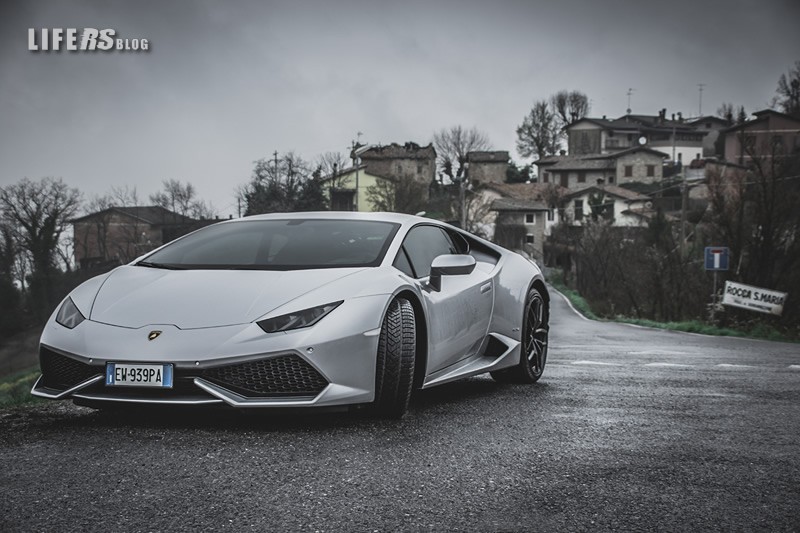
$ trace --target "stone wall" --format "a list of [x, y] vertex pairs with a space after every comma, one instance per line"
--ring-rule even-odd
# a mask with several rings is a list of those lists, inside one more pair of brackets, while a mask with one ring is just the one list
[[[632, 182], [651, 183], [662, 180], [663, 175], [663, 159], [661, 156], [644, 151], [639, 151], [632, 153], [621, 156], [617, 159], [616, 178], [615, 185], [619, 185]], [[632, 176], [625, 176], [626, 166], [631, 166]], [[653, 165], [653, 175], [648, 177], [648, 165]]]

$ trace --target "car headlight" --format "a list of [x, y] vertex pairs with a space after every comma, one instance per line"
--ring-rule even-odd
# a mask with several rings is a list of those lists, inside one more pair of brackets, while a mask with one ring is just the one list
[[69, 296], [62, 305], [56, 316], [56, 322], [69, 329], [73, 329], [86, 319], [80, 312]]
[[308, 327], [314, 325], [333, 310], [340, 305], [344, 301], [339, 301], [320, 306], [259, 321], [257, 323], [265, 332], [270, 333], [285, 331]]

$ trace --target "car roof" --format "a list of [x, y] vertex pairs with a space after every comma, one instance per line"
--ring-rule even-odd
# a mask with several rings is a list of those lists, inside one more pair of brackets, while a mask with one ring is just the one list
[[254, 220], [296, 220], [303, 219], [348, 220], [382, 221], [403, 224], [403, 225], [412, 224], [423, 222], [444, 224], [438, 220], [411, 215], [398, 213], [385, 212], [371, 213], [331, 211], [319, 211], [317, 212], [296, 212], [274, 213], [249, 216], [237, 219], [233, 219], [225, 222], [232, 222]]

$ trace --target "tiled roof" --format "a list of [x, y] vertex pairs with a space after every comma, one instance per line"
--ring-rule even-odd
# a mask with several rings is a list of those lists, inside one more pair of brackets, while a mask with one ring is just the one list
[[422, 147], [413, 142], [409, 142], [402, 145], [395, 143], [384, 146], [373, 146], [360, 153], [361, 160], [370, 159], [436, 159], [436, 153], [432, 144]]
[[175, 213], [160, 206], [130, 206], [128, 207], [113, 207], [77, 218], [70, 221], [73, 223], [83, 221], [109, 211], [114, 211], [139, 220], [147, 224], [152, 225], [183, 224], [189, 224], [197, 222], [195, 219]]
[[650, 199], [649, 197], [624, 188], [613, 185], [593, 185], [568, 193], [569, 198], [580, 196], [593, 191], [601, 192], [627, 200], [632, 201], [646, 201]]
[[548, 156], [539, 160], [534, 163], [538, 166], [545, 167], [548, 171], [561, 170], [597, 170], [614, 169], [616, 165], [616, 159], [628, 154], [639, 152], [645, 152], [657, 155], [663, 159], [669, 156], [661, 152], [645, 146], [636, 146], [631, 148], [607, 154], [599, 154], [552, 156]]
[[548, 207], [543, 203], [534, 201], [508, 198], [501, 198], [493, 201], [491, 205], [491, 211], [549, 211]]
[[533, 183], [487, 183], [482, 186], [494, 191], [508, 198], [527, 201], [542, 202], [554, 189], [560, 192], [567, 190], [559, 186], [549, 184]]
[[472, 151], [467, 154], [467, 160], [470, 162], [492, 162], [507, 163], [509, 160], [509, 151]]
[[608, 158], [589, 158], [577, 156], [563, 156], [565, 157], [545, 169], [549, 171], [568, 170], [612, 170], [616, 168], [615, 160]]

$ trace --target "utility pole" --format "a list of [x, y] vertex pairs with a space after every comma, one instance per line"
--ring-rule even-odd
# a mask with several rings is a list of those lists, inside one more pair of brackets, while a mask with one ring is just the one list
[[703, 83], [699, 83], [698, 85], [697, 83], [699, 90], [699, 111], [698, 116], [702, 118], [702, 100], [703, 88], [707, 85]]
[[686, 176], [682, 168], [681, 170], [681, 207], [680, 230], [680, 241], [679, 246], [681, 259], [685, 259], [686, 255], [686, 231], [687, 219], [688, 197], [688, 193], [689, 189], [686, 180]]

